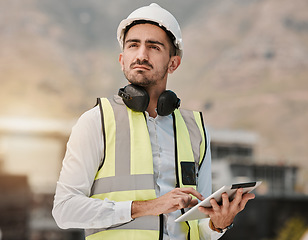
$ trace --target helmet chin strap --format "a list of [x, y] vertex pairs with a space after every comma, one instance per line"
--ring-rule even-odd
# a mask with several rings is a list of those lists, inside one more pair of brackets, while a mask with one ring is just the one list
[[[123, 100], [126, 106], [133, 110], [133, 111], [142, 112], [146, 111], [150, 101], [150, 97], [146, 90], [142, 87], [134, 84], [130, 84], [122, 88], [119, 89], [118, 94]], [[157, 114], [161, 116], [166, 116], [172, 113], [175, 109], [179, 108], [180, 104], [180, 100], [174, 92], [170, 90], [166, 90], [158, 97], [157, 108]]]

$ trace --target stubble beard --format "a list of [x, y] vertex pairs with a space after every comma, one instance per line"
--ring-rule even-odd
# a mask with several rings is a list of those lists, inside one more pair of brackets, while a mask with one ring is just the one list
[[159, 82], [163, 80], [168, 72], [168, 66], [165, 66], [163, 70], [160, 72], [155, 71], [152, 75], [148, 76], [147, 75], [146, 71], [140, 70], [134, 72], [126, 69], [124, 69], [123, 73], [128, 81], [133, 84], [144, 87], [148, 87], [157, 85]]

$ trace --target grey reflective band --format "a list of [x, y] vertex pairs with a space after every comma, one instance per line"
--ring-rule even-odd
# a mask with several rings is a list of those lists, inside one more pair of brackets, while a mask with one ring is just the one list
[[130, 175], [130, 165], [131, 161], [130, 160], [131, 152], [130, 148], [131, 144], [130, 135], [130, 130], [128, 114], [126, 107], [115, 102], [114, 99], [110, 99], [109, 101], [114, 111], [115, 120], [116, 124], [116, 133], [115, 140], [116, 138], [115, 151], [115, 176], [126, 176]]
[[194, 115], [192, 111], [185, 110], [183, 109], [179, 109], [182, 116], [184, 120], [186, 125], [189, 132], [190, 137], [191, 145], [193, 152], [195, 163], [199, 165], [200, 157], [199, 159], [200, 153], [200, 146], [202, 139], [202, 137], [198, 126], [195, 119]]
[[153, 189], [153, 175], [151, 174], [137, 174], [139, 175], [119, 176], [102, 178], [95, 180], [95, 181], [91, 190], [91, 195], [101, 194], [105, 193], [121, 191], [140, 190], [144, 190]]
[[93, 234], [103, 231], [107, 230], [111, 230], [115, 229], [120, 230], [152, 230], [159, 231], [159, 225], [160, 227], [159, 218], [156, 216], [143, 216], [145, 217], [140, 217], [135, 219], [130, 222], [124, 224], [118, 225], [114, 227], [97, 229], [86, 229], [85, 231], [86, 237]]

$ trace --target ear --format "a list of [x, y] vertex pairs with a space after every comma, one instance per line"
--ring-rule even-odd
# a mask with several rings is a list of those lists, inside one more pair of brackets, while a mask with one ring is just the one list
[[181, 57], [179, 56], [172, 56], [170, 59], [168, 69], [168, 73], [170, 74], [174, 72], [179, 66], [181, 63]]
[[123, 53], [120, 53], [119, 58], [119, 62], [121, 66], [122, 72], [124, 69], [124, 58], [123, 60], [124, 56], [123, 58]]

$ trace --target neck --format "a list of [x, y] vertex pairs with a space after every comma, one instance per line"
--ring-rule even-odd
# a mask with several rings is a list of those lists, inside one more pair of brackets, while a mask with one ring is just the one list
[[149, 105], [148, 106], [147, 111], [151, 117], [155, 118], [157, 116], [157, 112], [156, 111], [158, 99], [159, 97], [165, 89], [165, 87], [161, 89], [154, 88], [150, 89], [146, 89], [147, 93], [148, 92], [150, 99]]
[[148, 115], [154, 118], [157, 116], [156, 108], [157, 106], [157, 102], [156, 100], [156, 104], [152, 102], [154, 101], [150, 100], [149, 107], [148, 105], [147, 112], [150, 114]]

